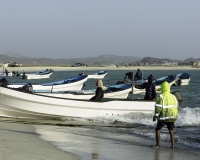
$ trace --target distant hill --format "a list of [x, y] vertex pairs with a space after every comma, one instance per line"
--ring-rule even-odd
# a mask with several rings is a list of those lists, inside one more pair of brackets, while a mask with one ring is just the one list
[[168, 62], [168, 63], [177, 62], [183, 62], [200, 61], [200, 58], [196, 59], [191, 57], [183, 61], [168, 59], [167, 58], [163, 59], [150, 57], [146, 57], [142, 58], [133, 56], [126, 56], [106, 55], [101, 55], [97, 57], [74, 58], [70, 59], [61, 59], [41, 58], [35, 58], [27, 57], [21, 54], [8, 52], [9, 53], [3, 54], [5, 55], [0, 55], [0, 63], [4, 63], [8, 62], [13, 63], [13, 62], [22, 63], [22, 64], [27, 66], [40, 65], [49, 65], [70, 66], [75, 63], [84, 63], [88, 65], [89, 66], [101, 66], [101, 64], [108, 65], [112, 64], [119, 65], [126, 65], [137, 62], [138, 63], [148, 63], [149, 65], [154, 64], [162, 64]]
[[84, 63], [88, 65], [93, 65], [110, 64], [114, 64], [127, 63], [139, 61], [141, 60], [141, 58], [133, 56], [125, 56], [107, 55], [101, 55], [97, 57], [90, 57], [80, 58], [64, 59], [60, 59], [42, 58], [32, 58], [28, 57], [18, 54], [10, 54], [10, 53], [7, 55], [0, 55], [0, 63], [10, 62], [11, 63], [16, 62], [28, 65], [59, 65], [70, 66], [75, 63]]
[[198, 61], [200, 60], [200, 58], [198, 59], [197, 59], [190, 57], [191, 58], [187, 58], [187, 59], [183, 61], [185, 62]]
[[162, 64], [168, 62], [168, 63], [177, 62], [182, 62], [178, 60], [166, 59], [168, 58], [162, 59], [150, 57], [144, 57], [140, 62], [144, 63], [148, 63], [149, 65], [154, 64]]

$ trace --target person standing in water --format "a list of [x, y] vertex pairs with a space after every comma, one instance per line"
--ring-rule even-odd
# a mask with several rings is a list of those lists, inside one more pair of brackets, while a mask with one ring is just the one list
[[170, 87], [168, 83], [166, 81], [161, 84], [161, 94], [156, 98], [155, 111], [153, 118], [153, 122], [157, 120], [157, 125], [155, 129], [156, 135], [156, 144], [157, 145], [153, 146], [157, 148], [160, 147], [160, 130], [166, 125], [168, 129], [170, 135], [171, 143], [171, 148], [174, 148], [174, 134], [173, 130], [175, 125], [174, 124], [178, 117], [178, 103], [177, 99], [174, 95], [170, 93]]
[[145, 94], [144, 99], [147, 100], [155, 100], [156, 98], [156, 89], [154, 84], [153, 83], [154, 78], [153, 75], [149, 75], [148, 80], [148, 82], [146, 82], [140, 85], [135, 85], [135, 88], [140, 89], [145, 89]]

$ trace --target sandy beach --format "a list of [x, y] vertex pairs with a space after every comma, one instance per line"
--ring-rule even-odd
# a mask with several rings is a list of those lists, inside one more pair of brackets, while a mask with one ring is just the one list
[[[191, 159], [196, 160], [200, 158], [199, 155], [190, 152], [184, 151], [178, 149], [174, 149], [164, 148], [156, 149], [152, 147], [147, 143], [142, 146], [137, 145], [133, 144], [119, 143], [121, 142], [116, 143], [113, 141], [91, 137], [83, 136], [69, 133], [65, 133], [61, 135], [52, 135], [51, 130], [53, 126], [48, 124], [42, 125], [36, 125], [30, 121], [26, 124], [24, 120], [21, 120], [22, 124], [21, 125], [20, 120], [16, 120], [1, 119], [0, 126], [0, 159], [5, 160], [14, 160], [18, 159], [23, 160], [61, 160], [65, 159], [70, 160], [76, 160], [80, 159], [87, 160], [97, 159], [102, 160], [112, 160], [123, 159], [127, 160], [131, 159], [144, 160], [146, 159], [151, 160], [167, 159], [174, 160]], [[54, 142], [59, 141], [64, 139], [65, 143], [69, 145], [68, 150], [70, 152], [63, 151], [62, 147], [59, 149], [54, 145], [48, 142], [47, 141]], [[48, 140], [46, 141], [39, 138], [40, 134], [36, 133], [35, 129], [40, 130], [40, 132], [45, 132], [43, 135], [43, 139]], [[58, 130], [64, 127], [66, 128], [68, 126], [58, 126], [56, 129]], [[54, 139], [50, 138], [54, 137]], [[76, 153], [77, 155], [73, 154]]]
[[122, 70], [133, 71], [137, 71], [138, 68], [142, 70], [200, 70], [200, 68], [193, 68], [189, 66], [171, 66], [173, 67], [165, 66], [140, 66], [122, 67], [68, 67], [50, 66], [39, 66], [29, 67], [25, 67], [21, 66], [23, 67], [7, 67], [7, 68], [9, 72], [16, 71], [21, 72], [19, 73], [26, 72], [35, 72], [44, 70], [49, 69], [51, 69], [55, 71], [87, 71], [92, 70], [96, 71], [105, 70]]

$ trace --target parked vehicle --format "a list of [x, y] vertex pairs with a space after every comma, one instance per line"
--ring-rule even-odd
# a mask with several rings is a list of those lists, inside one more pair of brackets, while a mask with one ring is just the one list
[[71, 66], [73, 67], [87, 67], [87, 65], [83, 63], [76, 63]]

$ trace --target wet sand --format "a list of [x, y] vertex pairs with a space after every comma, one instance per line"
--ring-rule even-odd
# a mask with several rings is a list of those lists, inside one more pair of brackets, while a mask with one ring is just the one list
[[[60, 135], [52, 135], [56, 133], [48, 129], [53, 127], [50, 126], [55, 124], [59, 122], [42, 120], [38, 126], [36, 120], [18, 120], [2, 118], [0, 124], [0, 159], [5, 160], [14, 160], [18, 159], [23, 160], [65, 160], [76, 160], [80, 159], [85, 160], [90, 160], [94, 159], [103, 160], [113, 160], [122, 159], [127, 160], [131, 159], [144, 160], [144, 159], [153, 160], [167, 159], [174, 160], [191, 159], [196, 160], [200, 159], [200, 154], [194, 154], [194, 153], [178, 149], [161, 148], [157, 149], [153, 148], [148, 144], [140, 145], [132, 144], [128, 144], [120, 142], [116, 142], [109, 140], [104, 139], [100, 139], [93, 137], [68, 133], [64, 133]], [[63, 141], [68, 146], [56, 146], [56, 142]], [[62, 127], [68, 127], [66, 126], [59, 126]], [[59, 123], [65, 123], [60, 121]]]
[[46, 141], [40, 139], [38, 134], [35, 131], [34, 127], [29, 124], [11, 123], [9, 123], [1, 121], [0, 124], [0, 159], [3, 160], [65, 160], [63, 159], [72, 160], [77, 160], [81, 158], [71, 153], [64, 152], [57, 148], [52, 144]]

